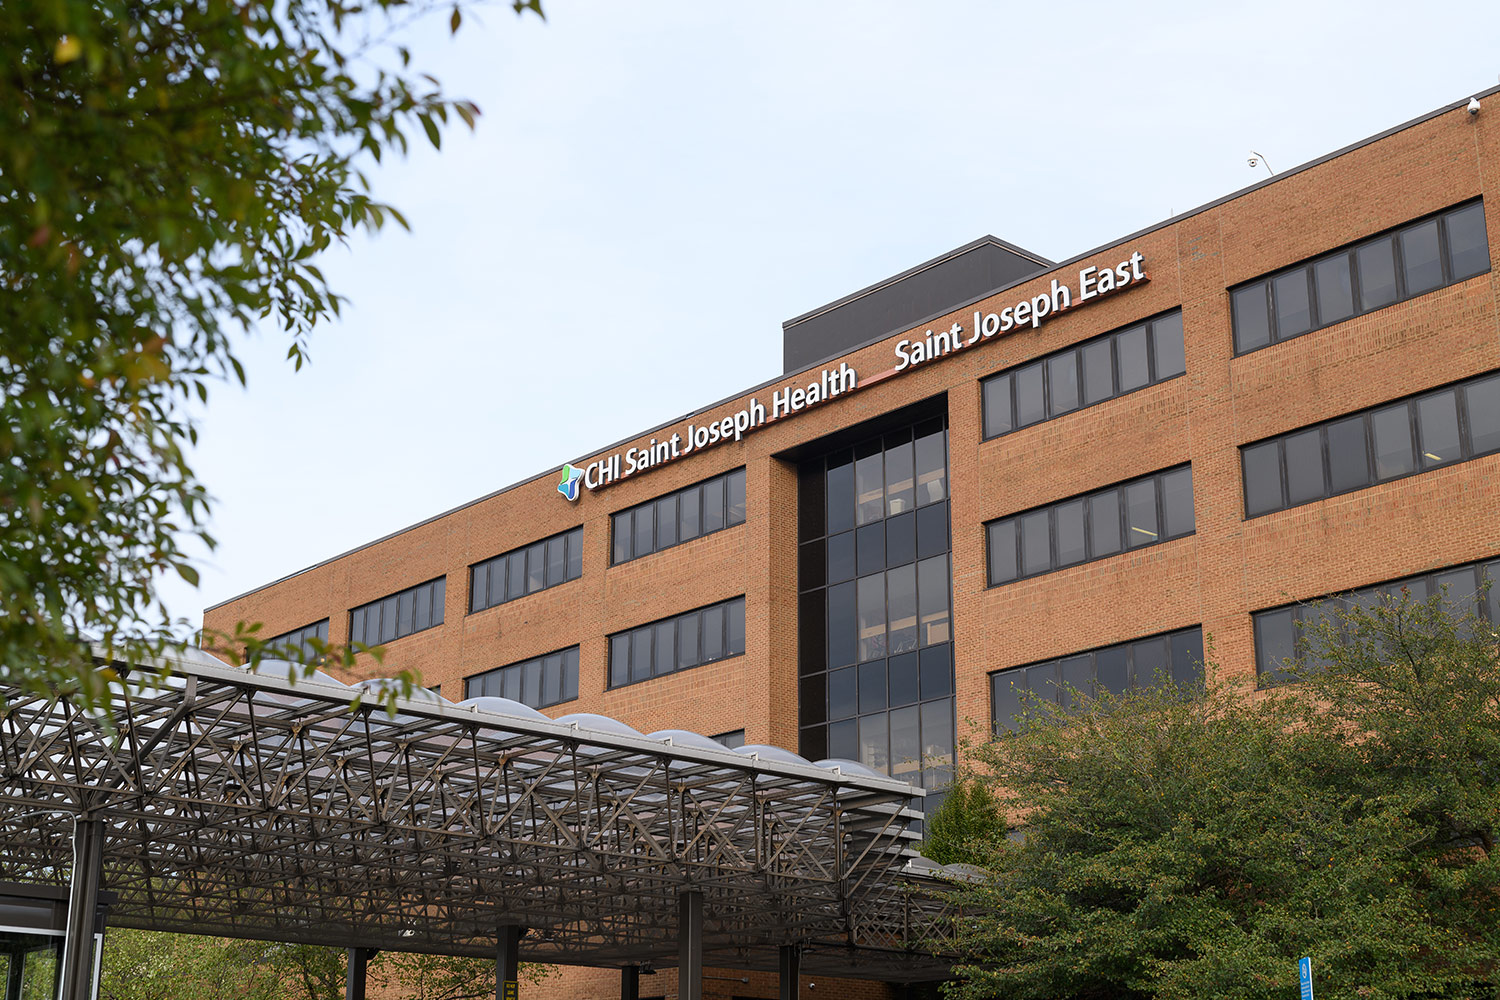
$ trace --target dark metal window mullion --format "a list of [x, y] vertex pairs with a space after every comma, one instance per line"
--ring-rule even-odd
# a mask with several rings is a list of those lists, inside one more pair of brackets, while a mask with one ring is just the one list
[[1276, 310], [1276, 298], [1274, 290], [1274, 280], [1269, 276], [1263, 282], [1268, 321], [1268, 330], [1269, 334], [1268, 345], [1281, 342]]

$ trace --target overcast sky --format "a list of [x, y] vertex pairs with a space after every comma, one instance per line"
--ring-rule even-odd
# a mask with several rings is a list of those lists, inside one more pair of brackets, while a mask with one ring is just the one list
[[379, 196], [403, 209], [414, 231], [387, 230], [330, 255], [323, 269], [352, 305], [313, 337], [313, 365], [294, 375], [274, 331], [245, 346], [250, 387], [223, 387], [208, 406], [195, 468], [216, 498], [211, 528], [221, 546], [203, 559], [202, 588], [164, 584], [172, 612], [197, 622], [206, 607], [778, 375], [783, 321], [988, 233], [1060, 261], [1262, 179], [1245, 161], [1254, 148], [1279, 172], [1496, 84], [1500, 66], [1500, 4], [1314, 3], [1069, 4], [874, 0], [726, 3], [547, 0], [548, 21], [514, 16], [506, 3], [469, 14], [456, 40], [440, 20], [410, 33], [415, 61], [483, 110], [476, 133], [449, 128], [440, 153], [421, 148], [372, 172]]

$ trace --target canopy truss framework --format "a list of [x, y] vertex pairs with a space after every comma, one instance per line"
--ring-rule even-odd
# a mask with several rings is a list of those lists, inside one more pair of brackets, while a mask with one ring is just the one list
[[176, 662], [162, 687], [126, 692], [113, 710], [116, 734], [67, 705], [7, 689], [0, 743], [0, 878], [61, 882], [70, 868], [74, 818], [104, 820], [103, 884], [118, 895], [109, 919], [115, 925], [333, 945], [493, 957], [499, 926], [530, 927], [523, 949], [528, 960], [597, 965], [676, 964], [678, 899], [687, 891], [704, 894], [704, 959], [711, 965], [776, 969], [780, 945], [802, 946], [804, 972], [918, 981], [948, 974], [948, 904], [932, 880], [909, 868], [912, 786], [861, 770], [776, 760], [645, 737], [604, 718], [600, 728], [428, 702], [402, 702], [395, 716], [374, 705], [350, 709], [351, 689], [335, 682], [289, 682], [216, 663]]

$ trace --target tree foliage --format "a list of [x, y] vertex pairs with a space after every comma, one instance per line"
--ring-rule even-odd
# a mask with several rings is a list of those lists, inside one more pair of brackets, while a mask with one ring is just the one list
[[926, 836], [922, 846], [923, 855], [941, 864], [967, 863], [982, 864], [994, 843], [1006, 836], [1007, 826], [995, 794], [987, 783], [971, 776], [954, 781], [941, 805], [927, 822]]
[[[477, 108], [445, 97], [433, 79], [410, 68], [410, 53], [394, 43], [405, 20], [440, 5], [426, 0], [9, 0], [0, 6], [0, 388], [0, 667], [12, 684], [62, 692], [86, 704], [108, 695], [109, 671], [95, 671], [84, 639], [102, 642], [108, 655], [134, 660], [163, 651], [177, 635], [166, 608], [153, 598], [155, 580], [171, 571], [197, 583], [185, 546], [193, 535], [212, 545], [205, 527], [209, 495], [185, 460], [184, 447], [197, 436], [186, 404], [205, 401], [216, 383], [245, 381], [233, 346], [254, 327], [282, 330], [291, 362], [302, 366], [311, 331], [341, 306], [316, 264], [320, 253], [359, 230], [403, 218], [373, 197], [358, 170], [359, 158], [407, 148], [407, 133], [418, 129], [436, 146], [450, 113], [472, 126]], [[541, 11], [537, 0], [514, 7]]]
[[1217, 682], [1189, 692], [1161, 688], [1090, 700], [1067, 715], [1059, 706], [1031, 704], [1018, 732], [980, 747], [974, 755], [1005, 808], [1024, 818], [1022, 839], [993, 841], [981, 861], [991, 877], [956, 890], [967, 907], [960, 926], [966, 958], [950, 991], [957, 998], [1274, 998], [1297, 995], [1297, 958], [1311, 955], [1318, 997], [1326, 999], [1500, 996], [1500, 863], [1493, 846], [1500, 815], [1500, 648], [1490, 625], [1433, 600], [1422, 604], [1404, 597], [1332, 617], [1308, 636], [1308, 656], [1290, 668], [1301, 681], [1258, 696]]

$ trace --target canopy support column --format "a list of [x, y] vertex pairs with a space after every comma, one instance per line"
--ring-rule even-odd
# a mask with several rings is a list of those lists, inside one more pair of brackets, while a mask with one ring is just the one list
[[639, 1000], [639, 983], [640, 967], [636, 965], [630, 965], [622, 968], [620, 1000]]
[[798, 1000], [801, 950], [800, 945], [782, 945], [779, 950], [779, 1000]]
[[506, 924], [499, 928], [496, 957], [496, 1000], [518, 1000], [519, 942], [526, 929], [514, 924]]
[[348, 959], [345, 996], [346, 1000], [366, 1000], [367, 967], [369, 962], [380, 953], [378, 949], [354, 947], [348, 949]]
[[679, 899], [679, 937], [678, 1000], [702, 1000], [703, 950], [703, 894], [698, 891], [682, 892]]
[[76, 818], [74, 822], [73, 845], [73, 862], [61, 973], [60, 1000], [90, 1000], [92, 994], [94, 929], [98, 914], [104, 839], [104, 824], [102, 820]]

